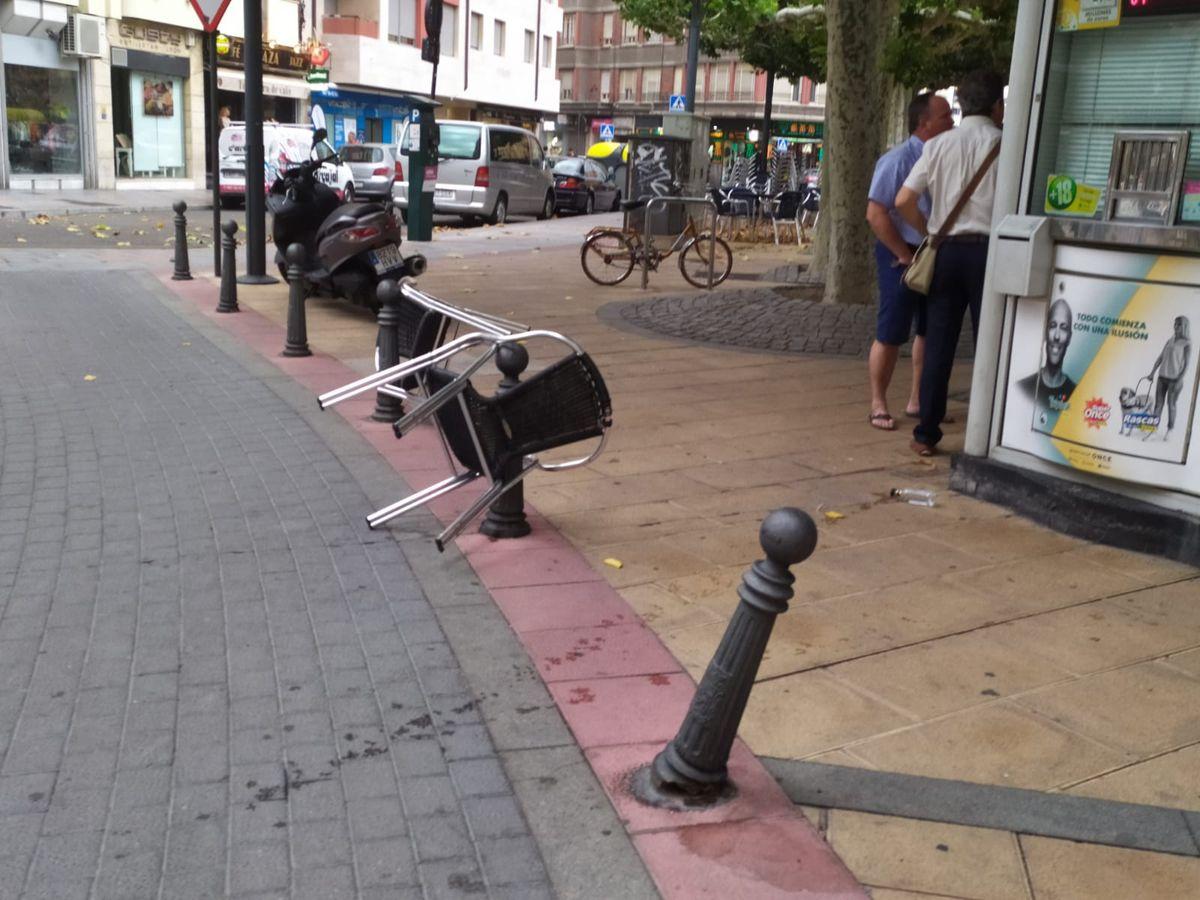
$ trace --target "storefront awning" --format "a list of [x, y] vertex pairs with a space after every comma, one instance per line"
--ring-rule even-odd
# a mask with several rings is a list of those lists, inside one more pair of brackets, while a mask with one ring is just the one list
[[[299, 99], [308, 99], [311, 87], [301, 79], [263, 74], [263, 95]], [[218, 68], [218, 89], [240, 93], [244, 93], [245, 76], [243, 71], [238, 70]]]

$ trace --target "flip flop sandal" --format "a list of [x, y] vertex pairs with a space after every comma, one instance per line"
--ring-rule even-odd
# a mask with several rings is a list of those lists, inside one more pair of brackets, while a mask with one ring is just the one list
[[882, 412], [877, 412], [869, 414], [869, 421], [872, 427], [880, 430], [889, 431], [897, 430], [894, 418], [888, 413]]

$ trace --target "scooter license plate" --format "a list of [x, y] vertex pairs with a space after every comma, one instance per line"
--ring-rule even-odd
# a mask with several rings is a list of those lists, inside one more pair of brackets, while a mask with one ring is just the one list
[[383, 274], [402, 265], [403, 259], [399, 247], [395, 245], [387, 245], [369, 252], [369, 258], [377, 274]]

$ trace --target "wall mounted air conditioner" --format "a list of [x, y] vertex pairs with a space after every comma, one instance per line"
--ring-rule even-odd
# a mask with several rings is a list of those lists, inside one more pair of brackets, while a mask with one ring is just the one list
[[104, 28], [104, 18], [96, 16], [72, 13], [68, 14], [67, 25], [59, 34], [60, 53], [65, 56], [97, 58], [102, 57], [102, 36]]

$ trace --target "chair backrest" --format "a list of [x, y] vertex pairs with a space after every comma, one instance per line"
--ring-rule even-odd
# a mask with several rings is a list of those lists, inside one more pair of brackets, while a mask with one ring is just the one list
[[[440, 345], [447, 323], [446, 317], [440, 313], [428, 309], [406, 298], [401, 298], [398, 308], [398, 320], [397, 325], [399, 353], [403, 359], [413, 359], [431, 352]], [[401, 387], [407, 390], [413, 390], [418, 384], [417, 376], [409, 376], [401, 381]]]
[[777, 218], [784, 219], [794, 219], [800, 211], [803, 198], [802, 192], [789, 190], [780, 194], [778, 198], [778, 205], [776, 213]]
[[[468, 470], [481, 473], [488, 472], [494, 478], [500, 477], [502, 461], [508, 458], [508, 441], [499, 417], [494, 407], [495, 398], [484, 398], [468, 381], [461, 395], [464, 400], [485, 458], [481, 460], [459, 403], [454, 399], [439, 408], [436, 413], [439, 427], [456, 459]], [[454, 373], [441, 368], [431, 367], [425, 371], [431, 395], [454, 381], [456, 377]]]
[[604, 381], [593, 360], [585, 352], [566, 357], [537, 373], [516, 387], [494, 399], [509, 442], [506, 459], [539, 452], [602, 435], [612, 422], [611, 398]]

